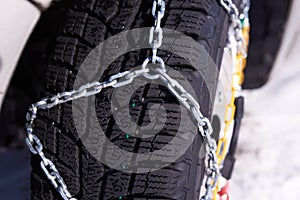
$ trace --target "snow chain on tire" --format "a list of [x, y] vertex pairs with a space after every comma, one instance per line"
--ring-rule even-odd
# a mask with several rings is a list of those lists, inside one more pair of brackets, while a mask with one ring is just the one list
[[[26, 131], [27, 135], [26, 142], [32, 154], [38, 155], [41, 158], [40, 165], [44, 173], [53, 186], [64, 200], [76, 200], [70, 193], [62, 177], [53, 162], [44, 155], [43, 146], [39, 138], [34, 133], [34, 124], [39, 109], [46, 110], [56, 106], [79, 98], [86, 97], [100, 93], [105, 88], [112, 87], [116, 88], [130, 84], [134, 78], [142, 76], [149, 79], [160, 79], [177, 99], [192, 115], [196, 120], [198, 124], [198, 129], [202, 137], [208, 141], [206, 151], [207, 160], [205, 185], [206, 191], [200, 200], [207, 200], [216, 199], [219, 188], [219, 178], [227, 147], [226, 142], [226, 132], [224, 138], [220, 139], [217, 146], [216, 142], [211, 136], [213, 130], [210, 121], [201, 113], [199, 103], [194, 99], [192, 95], [187, 92], [183, 86], [173, 79], [167, 74], [164, 61], [157, 54], [157, 50], [161, 47], [163, 35], [161, 25], [161, 20], [164, 16], [165, 8], [165, 4], [164, 0], [153, 0], [152, 14], [155, 19], [155, 24], [150, 31], [149, 42], [152, 47], [152, 55], [145, 59], [141, 69], [133, 71], [125, 71], [111, 76], [107, 82], [93, 82], [82, 86], [76, 90], [64, 92], [45, 98], [31, 105], [27, 114], [27, 118]], [[249, 2], [245, 2], [243, 17], [243, 25], [241, 24], [238, 11], [236, 5], [230, 0], [220, 0], [221, 4], [228, 13], [230, 17], [231, 23], [229, 30], [229, 36], [230, 48], [236, 48], [237, 52], [236, 59], [235, 72], [233, 76], [232, 95], [231, 103], [227, 107], [227, 114], [230, 109], [234, 110], [234, 100], [238, 93], [242, 80], [246, 56], [246, 50], [247, 46], [244, 37], [247, 37], [249, 29], [248, 16]], [[159, 68], [154, 69], [147, 67], [150, 61], [154, 64], [159, 64]], [[231, 115], [230, 119], [224, 121], [227, 127], [235, 115]]]

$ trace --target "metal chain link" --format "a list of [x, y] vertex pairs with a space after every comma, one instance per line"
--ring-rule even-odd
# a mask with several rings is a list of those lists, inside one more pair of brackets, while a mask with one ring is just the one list
[[[140, 69], [133, 71], [125, 71], [111, 76], [107, 82], [94, 82], [81, 86], [79, 89], [67, 92], [63, 92], [56, 95], [44, 98], [30, 107], [26, 117], [28, 122], [26, 125], [26, 131], [27, 135], [26, 142], [30, 151], [39, 156], [41, 160], [40, 164], [43, 171], [54, 187], [59, 193], [64, 200], [76, 200], [76, 198], [72, 197], [63, 179], [52, 161], [46, 157], [43, 151], [43, 146], [40, 140], [33, 132], [34, 124], [39, 109], [45, 110], [53, 107], [79, 98], [86, 97], [99, 93], [102, 89], [110, 87], [116, 88], [130, 84], [136, 77], [143, 76], [149, 79], [159, 79], [166, 85], [169, 90], [179, 101], [186, 109], [190, 111], [197, 122], [200, 134], [207, 140], [206, 148], [207, 160], [206, 179], [205, 183], [206, 189], [205, 195], [200, 199], [205, 200], [211, 200], [211, 196], [213, 191], [216, 186], [220, 173], [220, 168], [218, 164], [218, 159], [216, 153], [217, 147], [216, 142], [211, 136], [213, 130], [209, 119], [203, 116], [200, 110], [200, 106], [190, 93], [189, 93], [174, 79], [169, 76], [166, 72], [164, 60], [157, 56], [157, 49], [162, 46], [163, 32], [161, 26], [161, 21], [165, 12], [165, 4], [164, 0], [153, 0], [152, 14], [155, 19], [155, 25], [150, 29], [149, 42], [152, 48], [152, 56], [146, 58]], [[235, 5], [229, 0], [221, 0], [221, 3], [230, 14], [232, 22], [231, 26], [235, 31], [235, 37], [238, 44], [243, 44], [243, 40], [240, 32], [241, 24], [237, 21], [238, 17], [238, 12]], [[154, 64], [158, 63], [160, 68], [151, 68], [147, 67], [150, 61]]]
[[165, 1], [163, 0], [154, 0], [153, 3], [152, 10], [152, 14], [155, 20], [154, 26], [152, 26], [150, 30], [149, 41], [150, 46], [151, 44], [152, 50], [152, 55], [151, 59], [153, 64], [155, 64], [158, 58], [157, 57], [157, 49], [161, 47], [162, 43], [163, 35], [163, 31], [161, 27], [161, 21], [164, 16], [165, 12]]
[[[229, 29], [229, 40], [230, 38], [230, 36], [233, 35], [235, 40], [233, 41], [231, 40], [228, 42], [233, 42], [237, 43], [232, 45], [236, 46], [237, 46], [237, 48], [238, 52], [242, 53], [243, 56], [246, 57], [246, 48], [243, 36], [242, 29], [242, 24], [239, 18], [239, 12], [237, 6], [231, 1], [233, 0], [220, 0], [220, 2], [223, 7], [227, 12], [231, 21]], [[245, 4], [248, 5], [250, 4]]]

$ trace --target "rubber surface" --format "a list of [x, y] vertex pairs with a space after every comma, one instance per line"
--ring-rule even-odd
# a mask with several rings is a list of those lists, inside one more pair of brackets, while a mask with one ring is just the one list
[[280, 1], [268, 0], [263, 1], [251, 1], [250, 18], [251, 21], [250, 42], [248, 57], [247, 62], [247, 66], [245, 70], [245, 80], [243, 86], [244, 89], [254, 89], [258, 88], [262, 86], [267, 82], [273, 66], [275, 62], [281, 43], [282, 37], [284, 32], [285, 26], [289, 12], [289, 7], [291, 3], [291, 0]]
[[[45, 147], [45, 153], [56, 165], [67, 185], [70, 192], [78, 199], [183, 199], [191, 200], [198, 198], [200, 186], [204, 170], [203, 161], [198, 159], [198, 155], [202, 138], [198, 135], [193, 144], [182, 157], [169, 166], [154, 172], [142, 174], [130, 174], [110, 169], [95, 160], [83, 146], [79, 138], [72, 119], [72, 107], [70, 102], [45, 111], [41, 111], [35, 124], [35, 130]], [[44, 95], [54, 94], [73, 89], [73, 85], [78, 68], [88, 54], [97, 44], [110, 36], [131, 28], [152, 26], [154, 21], [150, 11], [153, 1], [129, 0], [101, 0], [81, 0], [73, 3], [72, 7], [67, 11], [67, 19], [64, 23], [63, 29], [56, 39], [46, 72], [44, 87]], [[127, 139], [115, 124], [110, 109], [110, 98], [112, 90], [108, 89], [96, 96], [96, 107], [98, 119], [108, 138], [120, 147], [128, 151], [139, 152], [153, 151], [160, 148], [169, 142], [177, 131], [180, 114], [178, 103], [164, 87], [160, 87], [154, 84], [139, 88], [132, 97], [132, 101], [139, 102], [136, 107], [130, 109], [130, 113], [139, 125], [146, 125], [149, 120], [149, 107], [153, 104], [159, 104], [157, 111], [158, 113], [160, 106], [164, 106], [168, 115], [167, 122], [162, 130], [158, 135], [148, 139], [131, 138]], [[204, 47], [219, 67], [226, 39], [228, 24], [227, 16], [216, 0], [189, 0], [183, 1], [173, 0], [166, 2], [166, 14], [162, 22], [163, 27], [176, 30], [191, 36]], [[187, 77], [198, 97], [204, 115], [210, 117], [212, 108], [207, 90], [201, 77], [188, 64], [184, 59], [167, 52], [159, 51], [159, 55], [164, 59], [167, 65], [173, 67]], [[32, 173], [31, 177], [32, 199], [60, 199], [57, 193], [41, 171], [38, 158], [32, 156]], [[102, 79], [106, 79], [109, 75], [135, 66], [143, 61], [149, 51], [143, 50], [129, 53], [117, 59], [105, 73]], [[141, 102], [142, 97], [148, 101]], [[87, 112], [91, 108], [85, 108]], [[187, 126], [186, 131], [191, 127]]]

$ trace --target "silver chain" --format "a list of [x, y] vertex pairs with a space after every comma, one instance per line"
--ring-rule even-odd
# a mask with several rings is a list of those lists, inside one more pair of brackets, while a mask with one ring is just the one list
[[[141, 69], [133, 71], [127, 71], [116, 74], [110, 77], [108, 81], [104, 82], [94, 82], [86, 84], [75, 90], [67, 92], [63, 92], [49, 97], [44, 98], [36, 103], [31, 105], [27, 114], [27, 123], [25, 128], [27, 135], [26, 142], [30, 151], [34, 154], [39, 156], [41, 160], [40, 164], [43, 171], [54, 187], [59, 193], [64, 200], [76, 200], [76, 198], [72, 197], [63, 179], [52, 161], [46, 157], [43, 151], [43, 146], [40, 140], [33, 132], [34, 126], [34, 122], [37, 117], [38, 110], [44, 110], [52, 108], [56, 106], [79, 98], [86, 97], [100, 93], [102, 89], [110, 87], [116, 88], [130, 84], [136, 77], [143, 76], [148, 79], [160, 79], [166, 86], [169, 90], [187, 110], [189, 110], [197, 122], [200, 134], [207, 140], [206, 148], [207, 160], [206, 179], [205, 183], [206, 189], [205, 195], [200, 199], [205, 200], [210, 200], [212, 192], [216, 185], [220, 173], [220, 169], [217, 163], [216, 147], [217, 148], [216, 142], [211, 136], [213, 130], [209, 119], [203, 116], [200, 110], [200, 106], [193, 96], [185, 90], [181, 84], [167, 74], [163, 59], [157, 56], [157, 50], [162, 46], [163, 32], [161, 26], [161, 21], [165, 12], [165, 4], [164, 0], [154, 0], [152, 10], [152, 14], [155, 19], [155, 25], [150, 29], [149, 42], [152, 48], [152, 56], [146, 58], [142, 65]], [[221, 4], [230, 14], [232, 22], [231, 26], [236, 31], [235, 35], [237, 43], [244, 43], [240, 32], [241, 28], [241, 25], [238, 19], [238, 12], [236, 6], [229, 0], [221, 0]], [[154, 64], [159, 64], [159, 68], [151, 68], [147, 67], [150, 61]]]
[[[220, 0], [220, 2], [223, 8], [226, 10], [231, 22], [230, 24], [229, 31], [229, 35], [228, 37], [233, 34], [236, 44], [238, 52], [242, 53], [245, 58], [247, 56], [245, 43], [244, 40], [242, 32], [242, 24], [240, 18], [239, 19], [240, 15], [237, 6], [231, 1], [233, 0]], [[244, 18], [245, 16], [248, 20], [248, 13], [250, 6], [250, 0], [243, 0], [242, 5], [244, 8]], [[231, 42], [233, 41], [228, 41]]]
[[[159, 77], [167, 86], [169, 90], [180, 102], [183, 105], [192, 113], [198, 124], [198, 128], [200, 133], [207, 141], [206, 149], [207, 159], [206, 182], [206, 194], [201, 198], [206, 199], [211, 199], [210, 197], [213, 190], [216, 185], [220, 172], [217, 162], [216, 148], [217, 148], [216, 142], [211, 136], [212, 132], [213, 132], [211, 124], [209, 120], [203, 116], [200, 110], [200, 106], [193, 96], [186, 91], [177, 81], [173, 79], [166, 73], [165, 64], [161, 58], [157, 56], [157, 49], [161, 46], [163, 37], [163, 32], [161, 26], [161, 19], [163, 18], [165, 11], [165, 2], [162, 0], [154, 0], [152, 10], [152, 14], [155, 19], [154, 27], [151, 27], [149, 39], [149, 43], [152, 48], [152, 55], [144, 61], [143, 65], [144, 67], [148, 64], [151, 59], [153, 63], [159, 62], [161, 68], [155, 70], [159, 74], [152, 75], [146, 74], [145, 78], [149, 78], [151, 79]], [[158, 36], [155, 40], [153, 36], [154, 35]], [[215, 183], [212, 186], [211, 182]]]
[[[114, 75], [106, 82], [94, 82], [82, 86], [77, 90], [69, 92], [65, 92], [49, 97], [43, 99], [31, 106], [27, 114], [27, 120], [26, 129], [27, 135], [26, 142], [31, 152], [39, 156], [41, 160], [40, 164], [43, 171], [54, 187], [57, 190], [64, 200], [76, 200], [76, 198], [72, 198], [68, 190], [66, 185], [52, 161], [46, 157], [43, 151], [43, 146], [40, 140], [33, 132], [34, 122], [37, 116], [37, 112], [40, 108], [42, 110], [49, 109], [57, 105], [80, 98], [97, 94], [103, 89], [109, 87], [113, 87], [115, 88], [124, 86], [130, 84], [136, 77], [143, 76], [149, 79], [160, 79], [167, 87], [172, 94], [180, 101], [182, 105], [192, 113], [198, 124], [198, 129], [202, 136], [206, 138], [208, 142], [207, 146], [209, 159], [209, 166], [211, 177], [216, 180], [218, 172], [216, 164], [216, 156], [215, 152], [216, 148], [216, 144], [215, 140], [211, 138], [212, 128], [209, 120], [203, 116], [200, 110], [200, 106], [193, 96], [186, 91], [177, 81], [169, 76], [166, 72], [163, 62], [160, 64], [160, 68], [152, 69], [148, 68], [149, 59], [147, 57], [141, 69], [133, 71], [127, 71]], [[153, 75], [148, 73], [151, 71], [156, 73]]]
[[[237, 6], [230, 0], [220, 0], [220, 3], [227, 12], [229, 16], [230, 20], [230, 24], [228, 34], [229, 43], [235, 42], [231, 45], [236, 46], [237, 51], [245, 57], [247, 56], [246, 51], [246, 47], [242, 31], [242, 24], [240, 19], [240, 15]], [[217, 184], [218, 179], [220, 175], [221, 165], [220, 167], [217, 163], [216, 149], [211, 148], [207, 148], [207, 153], [209, 162], [207, 168], [207, 175], [205, 183], [206, 193], [199, 199], [204, 200], [211, 200], [213, 191]], [[250, 0], [243, 0], [242, 4], [243, 12], [243, 17], [246, 23], [249, 23], [248, 12], [250, 8]], [[234, 41], [230, 40], [231, 39], [231, 35], [233, 35]]]
[[152, 10], [152, 14], [155, 20], [154, 26], [152, 26], [150, 30], [149, 41], [150, 46], [151, 44], [152, 50], [152, 57], [151, 59], [153, 64], [155, 64], [157, 60], [157, 49], [161, 47], [162, 43], [163, 35], [163, 31], [161, 27], [161, 21], [164, 16], [165, 12], [165, 1], [163, 0], [154, 0], [153, 3]]
[[82, 97], [87, 97], [98, 93], [104, 88], [112, 86], [116, 84], [118, 78], [126, 74], [124, 73], [120, 73], [116, 75], [115, 74], [115, 78], [111, 78], [108, 82], [101, 82], [103, 83], [96, 82], [90, 83], [82, 86], [77, 90], [69, 92], [63, 92], [53, 96], [44, 98], [36, 103], [31, 105], [27, 114], [26, 118], [28, 123], [26, 125], [25, 129], [27, 134], [26, 143], [30, 151], [34, 154], [39, 156], [41, 160], [40, 164], [42, 169], [44, 173], [61, 196], [65, 200], [76, 200], [76, 198], [72, 198], [63, 179], [54, 164], [51, 160], [47, 158], [43, 152], [43, 146], [41, 142], [38, 137], [34, 134], [33, 130], [34, 126], [34, 122], [37, 116], [38, 109], [46, 110], [44, 109], [49, 109], [59, 104], [65, 103]]
[[243, 0], [242, 3], [241, 7], [243, 10], [243, 19], [247, 20], [246, 21], [246, 24], [249, 25], [249, 12], [251, 3], [250, 0]]

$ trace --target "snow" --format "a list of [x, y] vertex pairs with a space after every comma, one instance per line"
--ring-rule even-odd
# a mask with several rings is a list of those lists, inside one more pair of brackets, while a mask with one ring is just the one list
[[300, 134], [299, 130], [300, 120], [300, 108], [299, 104], [300, 92], [300, 34], [300, 14], [297, 10], [300, 6], [300, 0], [294, 0], [286, 31], [280, 52], [269, 81], [263, 88], [251, 91], [244, 91], [245, 101], [245, 113], [240, 134], [239, 145], [237, 155], [237, 159], [230, 188], [231, 194], [231, 199], [236, 200], [261, 200], [270, 199], [274, 200], [289, 199], [298, 199], [300, 195]]

